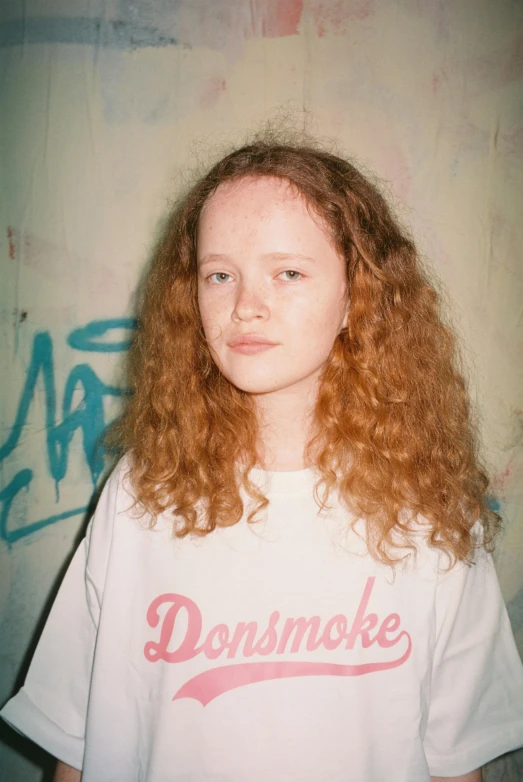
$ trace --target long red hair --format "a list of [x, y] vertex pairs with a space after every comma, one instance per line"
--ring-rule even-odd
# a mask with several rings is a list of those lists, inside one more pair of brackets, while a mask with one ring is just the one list
[[333, 488], [355, 515], [365, 519], [370, 555], [387, 565], [398, 561], [395, 532], [401, 531], [405, 545], [410, 543], [410, 519], [421, 516], [429, 523], [429, 545], [450, 552], [452, 559], [468, 560], [473, 544], [469, 530], [479, 518], [483, 527], [483, 546], [491, 547], [502, 520], [486, 501], [488, 478], [478, 462], [477, 441], [454, 332], [442, 321], [439, 295], [421, 265], [414, 244], [398, 226], [381, 192], [348, 161], [325, 151], [301, 144], [278, 144], [268, 140], [241, 147], [222, 159], [198, 181], [173, 210], [145, 283], [137, 336], [130, 354], [131, 399], [118, 425], [119, 441], [129, 457], [131, 482], [136, 500], [153, 527], [160, 513], [172, 514], [174, 535], [207, 534], [217, 527], [235, 525], [244, 514], [240, 485], [255, 502], [247, 521], [254, 521], [269, 502], [247, 474], [258, 465], [258, 425], [253, 398], [229, 382], [216, 368], [204, 337], [197, 301], [196, 235], [200, 213], [207, 199], [222, 183], [248, 176], [270, 176], [289, 181], [323, 220], [346, 263], [350, 303], [347, 327], [337, 336], [321, 379], [313, 420], [315, 435], [307, 447], [307, 458], [320, 472], [316, 495], [325, 506]]

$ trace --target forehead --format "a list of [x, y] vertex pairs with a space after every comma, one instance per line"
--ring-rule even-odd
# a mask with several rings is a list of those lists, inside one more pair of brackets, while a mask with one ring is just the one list
[[295, 186], [287, 180], [270, 176], [249, 176], [221, 184], [207, 200], [202, 209], [200, 220], [206, 222], [209, 218], [218, 216], [223, 217], [230, 213], [231, 215], [250, 214], [254, 217], [264, 215], [271, 212], [285, 210], [300, 213], [304, 216], [310, 216], [311, 211], [305, 198]]
[[235, 231], [263, 230], [266, 224], [272, 228], [286, 225], [289, 230], [321, 233], [325, 238], [332, 239], [329, 227], [294, 184], [284, 178], [264, 176], [248, 176], [221, 184], [208, 198], [201, 211], [198, 227], [198, 240], [231, 229]]

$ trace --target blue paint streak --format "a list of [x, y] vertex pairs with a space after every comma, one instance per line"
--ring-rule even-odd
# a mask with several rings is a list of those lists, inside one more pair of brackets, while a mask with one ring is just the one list
[[0, 47], [34, 44], [76, 44], [123, 50], [151, 47], [162, 47], [173, 46], [178, 43], [177, 39], [164, 33], [154, 26], [136, 23], [129, 19], [110, 20], [97, 18], [57, 16], [40, 16], [23, 19], [15, 19], [0, 23]]
[[501, 512], [501, 504], [499, 500], [495, 497], [491, 495], [486, 498], [486, 503], [489, 508], [493, 511], [498, 513]]
[[17, 473], [13, 479], [0, 493], [0, 500], [3, 504], [0, 514], [0, 538], [7, 541], [9, 546], [8, 517], [13, 501], [20, 491], [29, 487], [33, 477], [33, 472], [29, 469], [23, 469]]
[[33, 397], [37, 380], [40, 373], [42, 374], [46, 403], [46, 427], [49, 431], [54, 425], [56, 412], [56, 395], [54, 378], [53, 351], [52, 341], [48, 332], [37, 333], [34, 339], [32, 356], [20, 400], [14, 424], [6, 441], [0, 448], [0, 463], [12, 453], [18, 444], [28, 415], [29, 407]]
[[[104, 468], [104, 449], [102, 439], [107, 426], [105, 419], [103, 402], [105, 397], [123, 397], [127, 392], [123, 389], [104, 383], [87, 363], [74, 365], [68, 376], [65, 384], [61, 409], [61, 420], [57, 420], [57, 403], [52, 339], [48, 331], [34, 335], [32, 353], [13, 426], [5, 442], [0, 447], [0, 466], [15, 450], [20, 442], [40, 377], [43, 382], [44, 394], [47, 463], [50, 476], [54, 481], [58, 498], [59, 483], [67, 475], [70, 443], [77, 430], [81, 430], [82, 434], [84, 455], [95, 487]], [[8, 520], [14, 499], [21, 491], [29, 489], [34, 473], [29, 469], [22, 469], [14, 477], [9, 484], [0, 491], [0, 537], [10, 544], [60, 520], [85, 512], [86, 508], [78, 508], [54, 515], [18, 529], [10, 530]], [[98, 342], [95, 338], [107, 335], [112, 329], [135, 328], [135, 320], [122, 318], [92, 322], [70, 333], [68, 343], [80, 350], [95, 352], [120, 352], [128, 349], [129, 341], [109, 342]], [[73, 410], [73, 398], [78, 388], [83, 392], [81, 404]]]
[[114, 329], [135, 329], [137, 324], [135, 319], [127, 318], [116, 318], [108, 320], [92, 322], [83, 327], [74, 330], [69, 336], [67, 340], [69, 346], [77, 350], [92, 352], [121, 352], [129, 349], [131, 345], [131, 339], [118, 342], [99, 342], [97, 338], [104, 336], [110, 331]]
[[57, 522], [79, 515], [85, 514], [88, 510], [88, 506], [85, 506], [60, 513], [41, 520], [22, 528], [11, 531], [7, 530], [6, 539], [8, 545], [12, 545], [15, 542]]

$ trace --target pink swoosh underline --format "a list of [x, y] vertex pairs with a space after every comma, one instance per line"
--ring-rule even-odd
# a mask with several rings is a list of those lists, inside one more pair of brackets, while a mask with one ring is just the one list
[[186, 682], [175, 694], [172, 700], [191, 698], [197, 700], [204, 706], [220, 695], [230, 690], [256, 682], [281, 678], [328, 675], [333, 676], [358, 676], [399, 667], [407, 660], [411, 653], [412, 645], [410, 635], [407, 634], [408, 646], [404, 654], [396, 660], [348, 665], [313, 662], [258, 662], [233, 664], [210, 669], [199, 674]]

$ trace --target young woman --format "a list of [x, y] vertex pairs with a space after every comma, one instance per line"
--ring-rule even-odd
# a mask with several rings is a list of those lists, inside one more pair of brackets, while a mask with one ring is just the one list
[[490, 554], [500, 520], [486, 502], [487, 479], [478, 464], [466, 389], [457, 361], [454, 337], [438, 315], [438, 296], [421, 269], [414, 246], [399, 229], [380, 193], [347, 161], [310, 147], [261, 142], [233, 151], [200, 180], [175, 211], [148, 278], [132, 362], [133, 396], [120, 428], [126, 454], [107, 483], [97, 509], [60, 589], [22, 690], [3, 709], [4, 718], [60, 759], [56, 780], [179, 782], [213, 781], [366, 782], [427, 782], [441, 778], [477, 782], [485, 761], [523, 744], [523, 673]]

